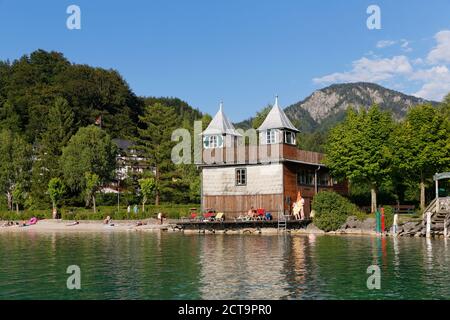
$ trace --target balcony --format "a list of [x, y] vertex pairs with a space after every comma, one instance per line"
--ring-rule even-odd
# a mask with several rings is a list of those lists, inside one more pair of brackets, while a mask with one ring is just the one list
[[281, 144], [258, 145], [237, 145], [230, 147], [207, 149], [203, 149], [201, 155], [201, 160], [196, 161], [198, 165], [204, 166], [227, 165], [258, 164], [283, 162], [284, 161], [289, 161], [308, 164], [323, 165], [324, 159], [324, 154], [320, 153], [302, 150], [298, 149], [296, 146], [280, 143]]

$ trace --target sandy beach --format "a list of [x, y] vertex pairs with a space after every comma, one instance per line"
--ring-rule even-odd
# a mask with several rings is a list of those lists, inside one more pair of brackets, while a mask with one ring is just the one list
[[[278, 228], [246, 228], [226, 230], [214, 230], [206, 228], [202, 230], [194, 229], [180, 230], [173, 227], [177, 224], [178, 220], [169, 220], [161, 224], [155, 219], [149, 219], [142, 222], [146, 224], [138, 226], [137, 221], [129, 220], [114, 221], [111, 225], [105, 225], [103, 221], [89, 220], [78, 221], [78, 224], [74, 224], [74, 221], [64, 220], [41, 220], [36, 224], [23, 227], [18, 225], [10, 226], [6, 227], [2, 225], [6, 221], [0, 221], [0, 234], [11, 232], [35, 232], [39, 233], [54, 232], [121, 232], [140, 231], [144, 232], [167, 231], [181, 231], [188, 234], [196, 234], [200, 233], [213, 234], [246, 234], [250, 235], [265, 234], [279, 234]], [[340, 230], [327, 233], [312, 225], [304, 229], [288, 230], [290, 234], [308, 234], [351, 235], [376, 235], [376, 232], [371, 230], [353, 229]]]
[[159, 224], [155, 219], [145, 220], [146, 225], [137, 226], [137, 221], [115, 221], [110, 225], [106, 225], [101, 221], [81, 221], [77, 224], [74, 224], [74, 221], [60, 220], [41, 220], [37, 223], [33, 225], [23, 227], [17, 225], [5, 227], [2, 224], [6, 221], [0, 221], [0, 233], [11, 232], [113, 232], [136, 231], [153, 231], [164, 230], [168, 228], [168, 224]]

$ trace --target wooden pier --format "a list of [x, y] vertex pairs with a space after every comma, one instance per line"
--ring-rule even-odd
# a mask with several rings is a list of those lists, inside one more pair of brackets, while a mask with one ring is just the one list
[[[253, 220], [251, 221], [184, 221], [175, 223], [173, 226], [174, 229], [185, 230], [211, 231], [240, 230], [250, 229], [273, 228], [278, 229], [278, 220], [267, 221]], [[304, 229], [311, 221], [309, 218], [304, 220], [296, 220], [286, 221], [286, 228], [283, 227], [283, 229], [290, 230], [300, 229]]]

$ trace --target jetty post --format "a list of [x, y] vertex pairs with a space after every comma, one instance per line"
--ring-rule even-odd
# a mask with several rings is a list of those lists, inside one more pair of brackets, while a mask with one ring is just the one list
[[376, 232], [377, 234], [381, 233], [381, 223], [380, 219], [381, 221], [380, 211], [378, 210], [377, 209], [375, 213], [376, 223]]
[[395, 236], [397, 236], [398, 230], [398, 213], [395, 213], [393, 219], [393, 232]]
[[448, 215], [447, 215], [444, 220], [444, 238], [447, 238], [448, 236]]
[[432, 213], [429, 211], [427, 211], [426, 214], [426, 236], [428, 239], [431, 235], [431, 217]]

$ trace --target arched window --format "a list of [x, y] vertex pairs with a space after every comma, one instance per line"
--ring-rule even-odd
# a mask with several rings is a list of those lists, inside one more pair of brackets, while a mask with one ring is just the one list
[[216, 148], [222, 148], [223, 146], [223, 137], [220, 135], [208, 135], [210, 136], [205, 136], [203, 140], [203, 144], [205, 149]]

